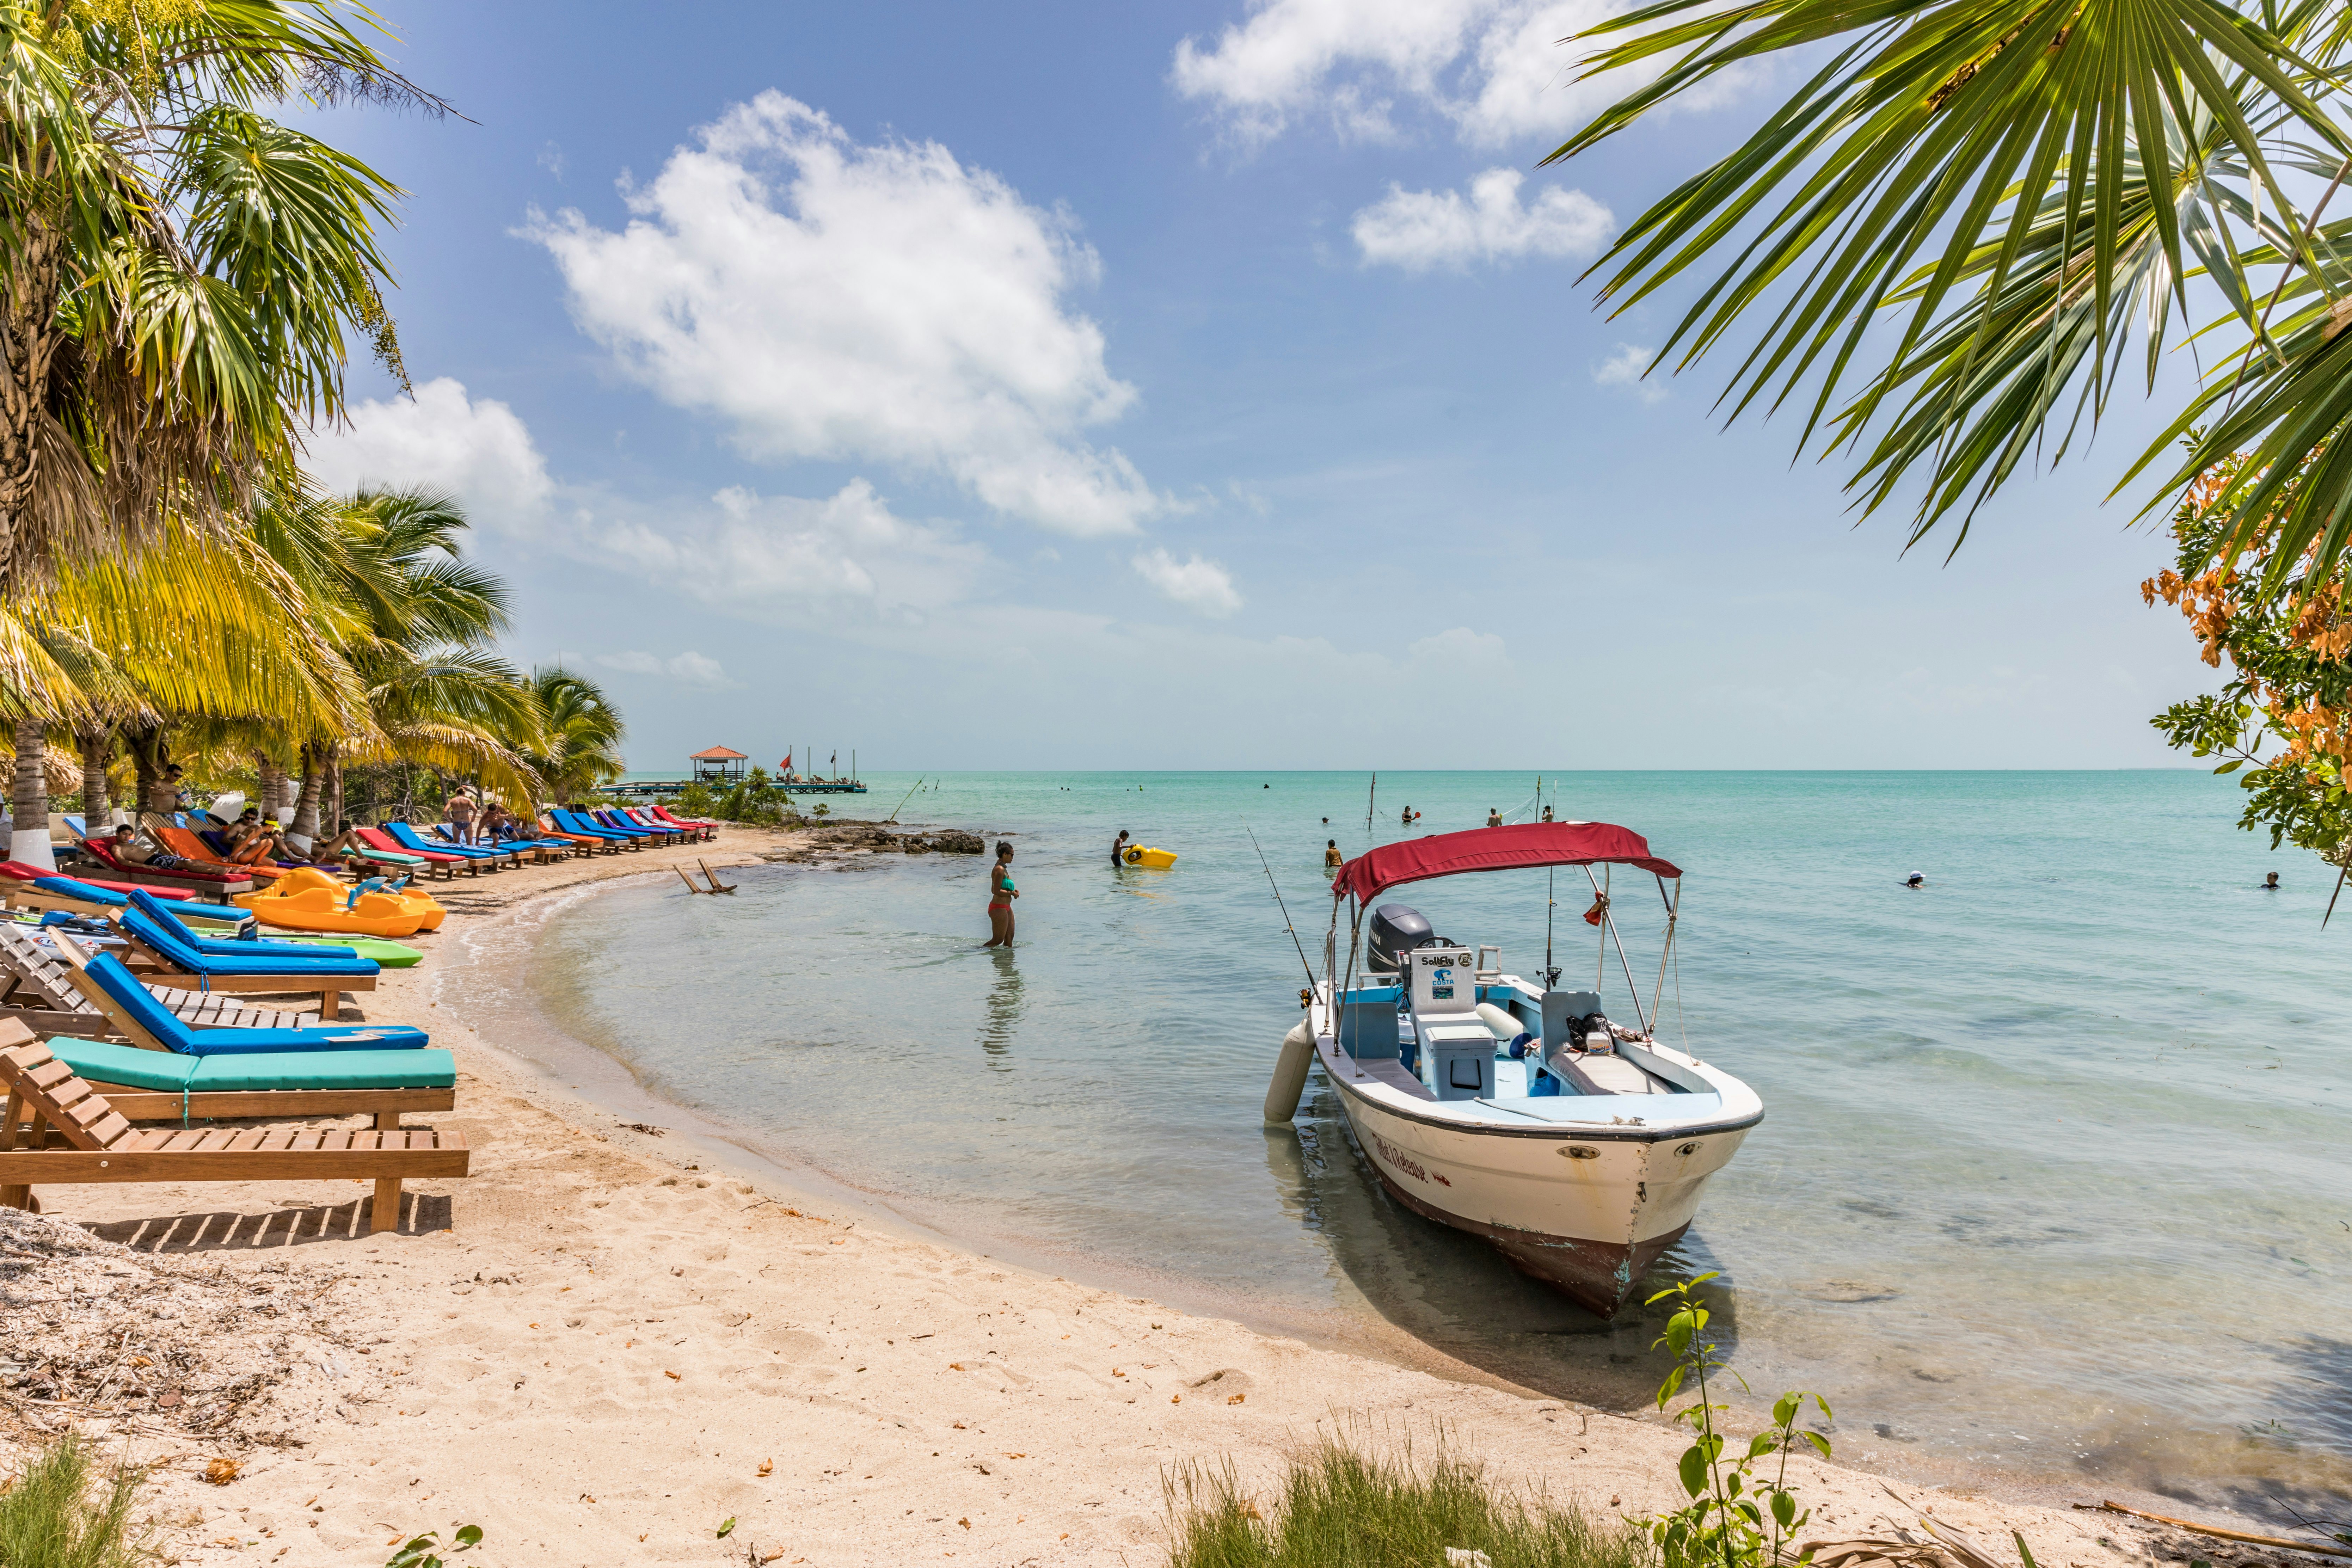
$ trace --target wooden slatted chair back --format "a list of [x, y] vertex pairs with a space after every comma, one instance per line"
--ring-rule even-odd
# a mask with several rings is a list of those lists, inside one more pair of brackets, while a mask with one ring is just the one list
[[[130, 1043], [152, 1050], [169, 1051], [171, 1047], [156, 1037], [97, 983], [84, 979], [80, 987], [89, 1005], [95, 1006]], [[49, 937], [68, 965], [79, 975], [87, 969], [89, 956], [68, 934], [53, 929]]]
[[51, 1010], [71, 1012], [87, 1010], [87, 1004], [72, 981], [73, 970], [39, 942], [30, 929], [11, 921], [0, 921], [0, 968], [12, 976], [18, 984], [40, 997]]
[[8, 1141], [14, 1142], [21, 1105], [55, 1128], [73, 1148], [89, 1152], [103, 1152], [133, 1134], [133, 1127], [98, 1092], [50, 1053], [18, 1020], [5, 1022], [26, 1037], [24, 1042], [0, 1048], [0, 1080], [9, 1090]]

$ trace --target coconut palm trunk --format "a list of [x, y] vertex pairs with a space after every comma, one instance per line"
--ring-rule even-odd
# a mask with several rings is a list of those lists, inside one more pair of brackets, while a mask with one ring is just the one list
[[15, 728], [16, 767], [12, 798], [14, 826], [9, 847], [9, 859], [46, 871], [54, 871], [56, 864], [48, 829], [48, 799], [47, 781], [47, 746], [44, 724], [37, 720], [22, 720]]
[[297, 848], [309, 849], [318, 839], [321, 806], [328, 773], [336, 758], [336, 744], [330, 741], [304, 745], [301, 755], [301, 788], [290, 822], [287, 826], [288, 837]]
[[257, 797], [253, 803], [266, 818], [285, 819], [280, 814], [286, 810], [287, 773], [285, 768], [274, 756], [262, 752], [256, 754], [257, 779]]
[[110, 826], [113, 813], [108, 776], [115, 739], [110, 730], [103, 732], [82, 731], [76, 735], [82, 765], [82, 810], [86, 825], [92, 833]]

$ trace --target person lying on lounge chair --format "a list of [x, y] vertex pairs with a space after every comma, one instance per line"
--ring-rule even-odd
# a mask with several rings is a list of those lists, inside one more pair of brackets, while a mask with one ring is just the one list
[[144, 865], [155, 862], [167, 865], [176, 863], [175, 858], [165, 855], [162, 857], [152, 845], [142, 839], [137, 829], [126, 823], [114, 828], [109, 847], [119, 860], [128, 865]]

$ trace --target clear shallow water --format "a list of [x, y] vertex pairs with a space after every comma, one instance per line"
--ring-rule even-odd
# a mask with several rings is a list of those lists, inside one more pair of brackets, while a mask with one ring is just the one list
[[[2352, 1172], [2344, 928], [2323, 933], [2324, 868], [2234, 830], [2238, 791], [2202, 773], [1565, 775], [1556, 786], [1559, 816], [1626, 823], [1685, 868], [1677, 1011], [1670, 977], [1664, 1033], [1754, 1083], [1769, 1111], [1660, 1275], [1716, 1268], [1739, 1368], [1760, 1393], [1801, 1384], [1831, 1396], [1844, 1452], [1916, 1470], [2085, 1476], [2270, 1513], [2266, 1494], [2313, 1499], [2352, 1488]], [[1255, 826], [1312, 953], [1328, 915], [1319, 851], [1398, 837], [1397, 807], [1420, 808], [1416, 837], [1525, 809], [1532, 774], [1385, 774], [1369, 841], [1363, 774], [960, 774], [908, 802], [902, 817], [1014, 835], [1020, 945], [984, 952], [984, 864], [971, 858], [866, 857], [848, 868], [752, 867], [731, 900], [634, 884], [582, 902], [549, 922], [531, 968], [539, 1005], [567, 1032], [617, 1057], [657, 1091], [963, 1235], [1290, 1315], [1358, 1321], [1549, 1393], [1631, 1406], [1654, 1384], [1654, 1325], [1633, 1312], [1607, 1326], [1513, 1274], [1482, 1245], [1399, 1211], [1376, 1191], [1318, 1078], [1294, 1129], [1263, 1129], [1257, 1108], [1302, 975], [1243, 825]], [[1544, 873], [1459, 879], [1402, 891], [1454, 940], [1501, 942], [1505, 968], [1532, 974], [1543, 957]], [[1572, 977], [1596, 961], [1581, 872], [1561, 877], [1559, 961]], [[1661, 928], [1644, 877], [1617, 903], [1646, 1004]], [[1113, 871], [1107, 843], [1119, 826], [1183, 857], [1172, 872]], [[913, 780], [881, 777], [843, 814], [882, 816]], [[1612, 953], [1601, 987], [1613, 1015], [1631, 1013]]]

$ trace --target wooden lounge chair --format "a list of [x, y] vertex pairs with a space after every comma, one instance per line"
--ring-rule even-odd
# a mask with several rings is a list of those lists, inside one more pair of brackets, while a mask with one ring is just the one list
[[[0, 861], [0, 907], [37, 912], [58, 911], [102, 917], [110, 910], [126, 907], [133, 884], [109, 885], [87, 879], [37, 873], [34, 868]], [[232, 906], [204, 903], [182, 890], [150, 887], [140, 889], [173, 909], [184, 920], [199, 921], [238, 928], [252, 918], [248, 911]]]
[[[194, 952], [159, 930], [138, 912], [117, 912], [111, 918], [128, 945], [127, 965], [143, 980], [161, 980], [183, 989], [244, 994], [319, 994], [322, 1017], [331, 1023], [339, 1015], [341, 994], [349, 992], [372, 992], [376, 988], [378, 966], [368, 961], [325, 960], [297, 964], [272, 957], [251, 960], [219, 959]], [[68, 940], [53, 933], [53, 939], [65, 945]]]
[[141, 816], [142, 826], [152, 839], [173, 854], [195, 865], [243, 873], [257, 881], [272, 881], [287, 868], [271, 860], [250, 862], [234, 861], [220, 854], [194, 829], [179, 826], [171, 818], [149, 812]]
[[178, 868], [158, 868], [119, 860], [106, 842], [84, 838], [76, 847], [98, 864], [106, 878], [129, 884], [168, 888], [194, 893], [216, 902], [254, 889], [254, 879], [242, 869], [208, 865], [190, 865]]
[[436, 851], [415, 851], [407, 849], [380, 827], [359, 827], [354, 830], [356, 837], [372, 848], [405, 855], [424, 863], [424, 869], [430, 874], [451, 879], [461, 868], [468, 875], [478, 875], [481, 869], [479, 864], [465, 857]]
[[0, 1047], [0, 1083], [8, 1092], [5, 1125], [0, 1125], [0, 1206], [31, 1208], [33, 1185], [96, 1183], [373, 1179], [375, 1187], [370, 1231], [376, 1234], [396, 1228], [402, 1184], [411, 1178], [462, 1177], [469, 1173], [469, 1152], [461, 1134], [450, 1129], [141, 1129], [40, 1042]]
[[576, 852], [589, 853], [621, 853], [625, 846], [615, 839], [576, 833], [554, 826], [548, 816], [542, 816], [536, 820], [543, 837], [568, 841]]
[[299, 1053], [195, 1058], [121, 1044], [59, 1037], [38, 1042], [37, 1033], [16, 1020], [0, 1020], [0, 1050], [26, 1043], [41, 1043], [131, 1121], [201, 1121], [371, 1114], [379, 1129], [398, 1128], [404, 1112], [455, 1109], [455, 1059], [445, 1050]]
[[[12, 922], [0, 922], [0, 1018], [18, 1020], [37, 1034], [98, 1039], [117, 1036], [156, 1049], [165, 1048], [148, 1040], [100, 988], [76, 985], [79, 965], [68, 963], [63, 943], [56, 951], [44, 947], [27, 929]], [[175, 1016], [194, 1028], [297, 1028], [319, 1025], [317, 1014], [236, 1007], [232, 997], [152, 986], [149, 993]], [[83, 957], [78, 945], [71, 950], [76, 958]]]

